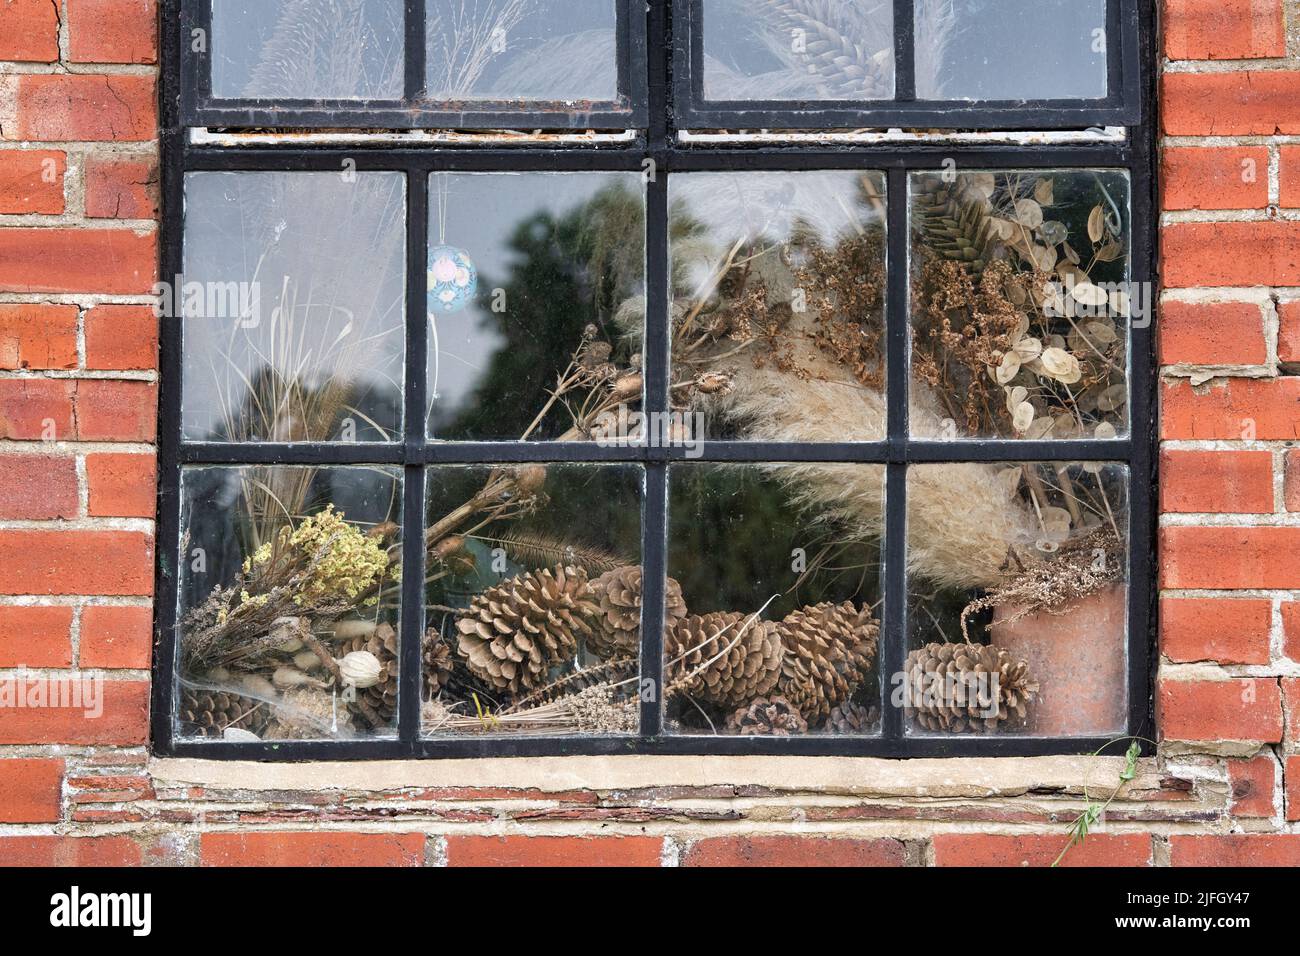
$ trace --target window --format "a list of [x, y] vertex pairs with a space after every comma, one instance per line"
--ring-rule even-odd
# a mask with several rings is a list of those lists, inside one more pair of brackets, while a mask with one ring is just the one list
[[158, 661], [153, 732], [161, 753], [275, 759], [595, 753], [944, 755], [1090, 752], [1120, 734], [1151, 735], [1153, 191], [1149, 12], [1121, 0], [680, 0], [645, 4], [610, 0], [206, 0], [168, 6], [164, 103], [165, 221]]

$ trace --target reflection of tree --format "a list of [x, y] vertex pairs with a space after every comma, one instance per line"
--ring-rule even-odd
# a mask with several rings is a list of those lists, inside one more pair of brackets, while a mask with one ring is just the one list
[[[644, 274], [643, 209], [639, 195], [620, 185], [608, 187], [579, 207], [559, 216], [540, 211], [515, 226], [508, 245], [517, 255], [507, 279], [501, 284], [485, 278], [480, 281], [484, 335], [500, 342], [477, 383], [459, 408], [440, 420], [439, 407], [434, 407], [434, 433], [441, 438], [496, 438], [521, 434], [533, 419], [559, 371], [565, 368], [587, 325], [596, 325], [600, 338], [613, 342], [621, 332], [612, 324], [612, 316]], [[497, 287], [504, 291], [504, 312], [492, 311]], [[555, 437], [544, 429], [537, 437]]]

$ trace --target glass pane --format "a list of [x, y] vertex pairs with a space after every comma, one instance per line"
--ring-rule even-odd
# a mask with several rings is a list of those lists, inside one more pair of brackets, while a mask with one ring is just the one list
[[642, 468], [635, 465], [536, 464], [519, 466], [439, 466], [428, 470], [427, 630], [423, 642], [423, 729], [427, 735], [630, 734], [638, 732], [641, 571]]
[[665, 730], [670, 733], [718, 735], [878, 734], [880, 689], [877, 662], [881, 589], [879, 538], [883, 514], [884, 470], [881, 466], [844, 464], [762, 465], [683, 464], [671, 466], [665, 649]]
[[401, 477], [397, 468], [278, 466], [186, 467], [181, 479], [180, 622], [178, 729], [181, 736], [233, 741], [349, 738], [395, 734], [398, 685], [397, 625], [399, 621]]
[[1113, 463], [933, 464], [912, 466], [908, 476], [909, 653], [904, 674], [893, 677], [892, 692], [904, 700], [911, 734], [1016, 733], [1047, 737], [1104, 736], [1122, 733], [1127, 724], [1128, 468]]
[[618, 98], [617, 21], [615, 0], [444, 0], [427, 0], [427, 86], [430, 99], [447, 102], [496, 100], [613, 102]]
[[1107, 93], [1106, 0], [915, 0], [915, 52], [918, 99], [990, 100], [1102, 99]]
[[704, 0], [702, 33], [704, 66], [703, 89], [706, 100], [891, 100], [894, 89], [893, 0]]
[[884, 177], [874, 171], [680, 173], [670, 178], [671, 226], [673, 409], [686, 415], [696, 438], [790, 441], [866, 441], [883, 439], [885, 432], [884, 363], [885, 234]]
[[1129, 282], [1130, 235], [1128, 174], [1118, 171], [995, 171], [915, 174], [911, 183], [912, 261], [912, 434], [922, 438], [1105, 439], [1128, 433], [1129, 323], [1150, 314], [1150, 287]]
[[430, 181], [430, 258], [428, 275], [430, 435], [449, 440], [588, 439], [615, 419], [622, 423], [641, 400], [640, 356], [644, 310], [644, 193], [637, 173], [567, 173], [435, 174]]
[[399, 173], [357, 173], [199, 172], [185, 176], [185, 277], [168, 314], [184, 314], [184, 438], [203, 441], [392, 441], [399, 435], [402, 419], [405, 288], [404, 176]]
[[212, 33], [211, 84], [213, 97], [237, 99], [401, 99], [404, 92], [404, 5], [402, 0], [212, 0]]

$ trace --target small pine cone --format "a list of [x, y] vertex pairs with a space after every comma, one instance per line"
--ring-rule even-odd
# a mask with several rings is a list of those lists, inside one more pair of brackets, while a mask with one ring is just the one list
[[827, 733], [845, 736], [860, 735], [873, 735], [879, 733], [880, 725], [880, 715], [879, 708], [875, 706], [864, 706], [848, 700], [832, 709], [825, 724], [822, 729]]
[[779, 691], [798, 708], [810, 725], [819, 726], [825, 722], [832, 709], [852, 696], [875, 662], [879, 630], [868, 607], [856, 608], [849, 601], [838, 605], [824, 603], [792, 612], [778, 625], [785, 650]]
[[477, 595], [457, 619], [458, 652], [471, 672], [496, 690], [518, 695], [548, 682], [551, 668], [574, 659], [580, 640], [590, 640], [600, 610], [584, 569], [558, 565], [553, 571], [525, 572]]
[[747, 706], [740, 707], [727, 719], [726, 728], [728, 732], [741, 735], [757, 735], [788, 736], [807, 732], [808, 725], [799, 712], [788, 700], [780, 696], [757, 698]]
[[373, 686], [356, 690], [356, 700], [349, 703], [348, 708], [367, 726], [374, 729], [392, 726], [397, 708], [399, 681], [399, 641], [395, 630], [390, 624], [381, 624], [368, 635], [359, 635], [343, 642], [339, 654], [340, 658], [349, 653], [364, 651], [371, 653], [378, 659], [382, 668], [379, 682]]
[[234, 693], [185, 689], [181, 696], [179, 716], [182, 735], [192, 737], [221, 738], [227, 729], [233, 728], [248, 731], [262, 737], [268, 722], [268, 706], [261, 701]]
[[429, 628], [426, 633], [422, 649], [423, 697], [426, 701], [436, 699], [448, 682], [454, 666], [450, 648], [436, 628]]
[[[638, 565], [629, 565], [604, 573], [592, 582], [593, 591], [600, 605], [600, 626], [587, 642], [587, 649], [603, 659], [607, 659], [629, 653], [638, 655], [640, 644], [643, 569]], [[666, 581], [664, 619], [665, 630], [669, 631], [688, 614], [679, 583], [669, 577]]]
[[992, 733], [1002, 728], [1022, 725], [1027, 715], [1027, 706], [1040, 688], [1032, 678], [1025, 663], [1014, 659], [1006, 650], [987, 645], [956, 643], [932, 643], [910, 653], [906, 661], [907, 684], [907, 707], [918, 725], [927, 731], [951, 733]]
[[[771, 691], [780, 676], [783, 650], [777, 625], [739, 612], [716, 612], [701, 616], [691, 615], [681, 620], [667, 635], [666, 650], [669, 666], [669, 684], [683, 681], [686, 692], [724, 707], [735, 708]], [[706, 662], [710, 662], [698, 673], [693, 673]]]

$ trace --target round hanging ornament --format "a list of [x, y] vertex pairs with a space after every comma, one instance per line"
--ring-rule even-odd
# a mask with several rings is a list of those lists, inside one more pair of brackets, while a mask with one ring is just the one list
[[477, 270], [472, 260], [464, 250], [448, 245], [440, 245], [430, 250], [428, 280], [428, 305], [430, 310], [445, 313], [454, 313], [463, 309], [474, 297], [477, 287]]

